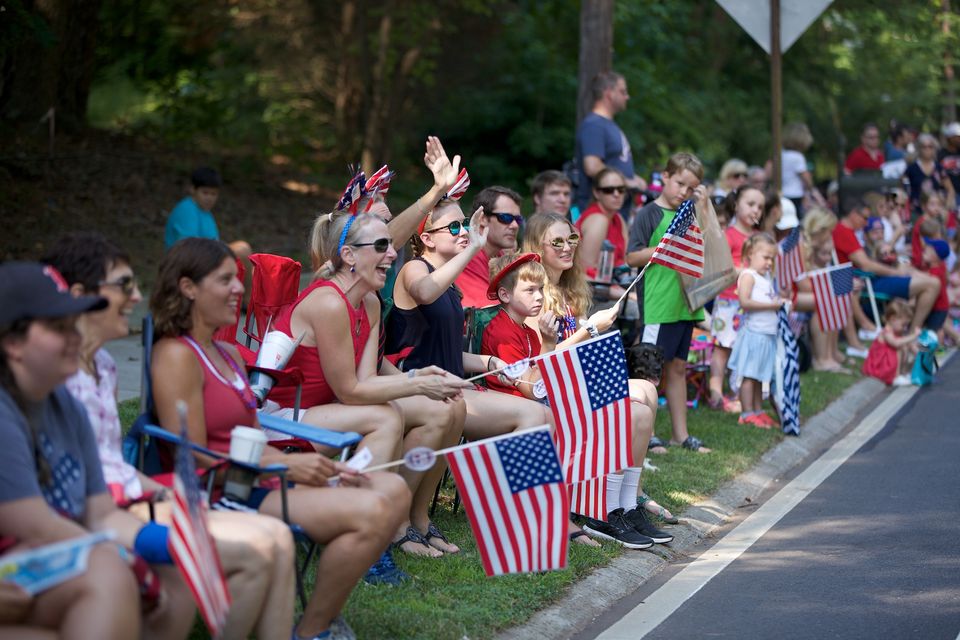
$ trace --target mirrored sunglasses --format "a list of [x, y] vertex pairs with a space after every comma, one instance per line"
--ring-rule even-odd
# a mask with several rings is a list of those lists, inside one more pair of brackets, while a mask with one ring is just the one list
[[562, 249], [565, 245], [569, 245], [572, 248], [576, 248], [580, 241], [580, 234], [573, 233], [565, 238], [563, 237], [558, 237], [554, 238], [549, 241], [550, 246], [556, 249]]
[[443, 226], [430, 229], [423, 231], [426, 233], [431, 233], [439, 231], [448, 230], [452, 236], [458, 236], [462, 230], [469, 230], [469, 223], [466, 221], [455, 221]]

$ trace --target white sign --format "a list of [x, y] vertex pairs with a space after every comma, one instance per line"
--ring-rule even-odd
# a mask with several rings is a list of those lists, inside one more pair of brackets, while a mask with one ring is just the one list
[[[770, 0], [717, 0], [719, 5], [748, 33], [767, 54], [771, 53], [771, 22]], [[781, 53], [786, 52], [818, 16], [831, 4], [833, 0], [780, 0], [780, 43]]]

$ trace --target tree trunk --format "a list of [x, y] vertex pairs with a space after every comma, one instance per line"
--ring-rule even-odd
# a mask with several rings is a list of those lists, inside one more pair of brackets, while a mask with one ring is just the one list
[[613, 33], [613, 0], [581, 0], [579, 65], [578, 80], [577, 125], [590, 112], [593, 106], [591, 91], [592, 80], [598, 73], [610, 70], [612, 65]]
[[385, 8], [381, 17], [378, 33], [378, 47], [376, 60], [372, 69], [371, 101], [368, 109], [361, 154], [361, 165], [368, 175], [380, 167], [373, 164], [384, 161], [383, 136], [389, 115], [386, 111], [384, 93], [386, 83], [384, 81], [387, 72], [388, 54], [392, 29], [392, 3]]
[[[37, 121], [52, 107], [56, 110], [58, 123], [69, 127], [82, 125], [85, 119], [90, 87], [95, 71], [95, 49], [101, 0], [41, 0], [34, 2], [28, 0], [21, 6], [46, 28], [40, 29], [23, 23], [17, 26], [23, 30], [23, 39], [15, 49], [5, 54], [3, 64], [5, 76], [0, 94], [0, 116], [14, 120]], [[53, 38], [44, 39], [44, 31]]]
[[945, 91], [943, 115], [943, 123], [951, 123], [957, 121], [957, 98], [955, 88], [955, 79], [953, 63], [953, 51], [952, 40], [950, 32], [951, 12], [950, 0], [941, 0], [942, 29], [944, 46], [943, 58]]

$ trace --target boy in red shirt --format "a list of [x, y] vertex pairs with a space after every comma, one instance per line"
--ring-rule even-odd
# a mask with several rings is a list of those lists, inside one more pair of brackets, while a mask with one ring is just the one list
[[[546, 283], [546, 273], [536, 253], [510, 254], [492, 259], [490, 266], [490, 283], [487, 293], [489, 299], [499, 302], [500, 310], [485, 328], [481, 343], [481, 354], [494, 355], [508, 364], [540, 355], [542, 345], [536, 331], [526, 324], [526, 319], [539, 316], [543, 303], [543, 290]], [[489, 389], [542, 402], [534, 392], [535, 384], [542, 378], [536, 367], [532, 367], [510, 385], [503, 384], [500, 377], [488, 376], [486, 380]], [[544, 339], [549, 340], [556, 332], [544, 332]], [[552, 350], [555, 345], [549, 343], [548, 350]]]

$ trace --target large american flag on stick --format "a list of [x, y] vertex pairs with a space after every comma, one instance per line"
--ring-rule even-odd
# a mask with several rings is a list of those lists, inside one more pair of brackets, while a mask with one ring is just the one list
[[447, 460], [465, 506], [478, 547], [484, 569], [487, 576], [563, 569], [566, 565], [568, 540], [566, 531], [569, 508], [567, 490], [548, 427], [544, 427], [468, 444], [446, 455]]
[[817, 313], [820, 324], [823, 331], [838, 331], [843, 328], [852, 309], [853, 269], [850, 263], [845, 263], [841, 265], [830, 267], [807, 273], [812, 283]]
[[553, 352], [542, 359], [539, 364], [556, 425], [555, 438], [566, 483], [571, 484], [598, 477], [632, 465], [631, 434], [631, 413], [625, 356], [619, 332], [612, 332], [566, 349]]
[[783, 433], [795, 435], [800, 435], [800, 411], [801, 391], [799, 365], [799, 348], [794, 331], [790, 326], [786, 309], [780, 308], [778, 312], [778, 342], [776, 352], [776, 364], [774, 372], [774, 396], [780, 414]]
[[192, 593], [204, 622], [214, 637], [219, 637], [223, 629], [231, 602], [230, 595], [217, 553], [207, 527], [206, 510], [198, 484], [192, 454], [187, 443], [187, 436], [185, 428], [181, 434], [182, 442], [177, 448], [174, 479], [174, 498], [172, 508], [172, 524], [169, 539], [170, 551]]
[[782, 291], [792, 288], [793, 284], [804, 271], [801, 250], [800, 240], [801, 236], [800, 227], [795, 227], [786, 238], [779, 242], [775, 265], [776, 274], [779, 288]]
[[700, 229], [696, 223], [695, 208], [692, 200], [686, 200], [679, 207], [673, 219], [668, 226], [650, 259], [651, 263], [659, 264], [695, 278], [703, 277], [704, 266], [703, 237]]

